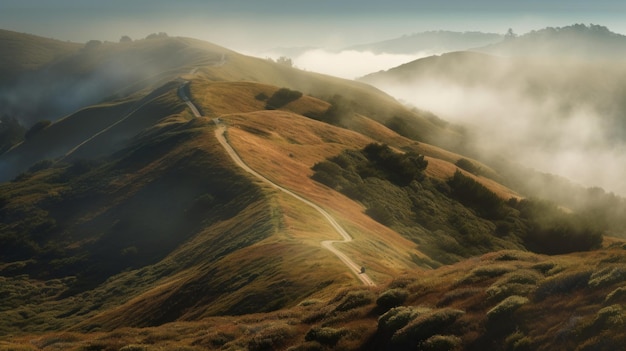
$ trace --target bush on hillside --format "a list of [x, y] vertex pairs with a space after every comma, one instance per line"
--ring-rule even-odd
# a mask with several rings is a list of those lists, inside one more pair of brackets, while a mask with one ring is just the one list
[[478, 214], [486, 218], [493, 219], [502, 219], [506, 214], [506, 210], [504, 201], [494, 193], [472, 178], [463, 174], [460, 170], [457, 170], [453, 176], [449, 179], [447, 183], [450, 187], [452, 191], [452, 195], [465, 205], [470, 207], [477, 211]]
[[359, 307], [366, 305], [372, 302], [373, 299], [371, 295], [371, 292], [367, 291], [352, 291], [347, 293], [335, 310], [338, 311], [347, 311]]
[[473, 174], [478, 174], [479, 170], [480, 172], [480, 167], [477, 166], [472, 162], [464, 158], [461, 158], [454, 164], [458, 167]]
[[402, 154], [394, 152], [388, 145], [373, 143], [367, 145], [362, 152], [370, 162], [361, 172], [366, 173], [371, 172], [372, 176], [382, 173], [386, 179], [399, 186], [407, 186], [414, 180], [422, 181], [424, 177], [423, 172], [427, 167], [428, 163], [423, 156], [413, 152], [409, 152]]
[[515, 311], [525, 304], [529, 302], [529, 299], [521, 296], [514, 295], [508, 297], [487, 312], [487, 318], [490, 323], [499, 323], [506, 319], [510, 319]]
[[327, 327], [314, 327], [309, 330], [305, 336], [305, 341], [316, 341], [323, 345], [332, 346], [336, 345], [339, 340], [345, 335], [347, 334], [347, 330], [343, 329], [338, 329]]
[[391, 309], [379, 317], [378, 322], [378, 330], [386, 334], [390, 335], [401, 329], [418, 316], [431, 311], [430, 308], [409, 306], [408, 307], [400, 306]]
[[460, 310], [449, 308], [443, 308], [417, 317], [393, 335], [392, 340], [393, 345], [400, 349], [414, 349], [421, 342], [435, 335], [442, 334], [446, 334], [447, 328], [451, 326], [458, 318], [466, 313]]
[[543, 201], [531, 200], [522, 200], [517, 205], [521, 217], [527, 221], [528, 231], [523, 239], [527, 248], [535, 252], [545, 254], [562, 254], [580, 251], [586, 251], [600, 247], [602, 240], [602, 228], [595, 226], [593, 221], [573, 213], [566, 213], [551, 203]]
[[408, 297], [408, 291], [404, 289], [389, 289], [384, 292], [377, 298], [376, 302], [377, 306], [385, 310], [402, 305]]
[[570, 293], [581, 288], [587, 287], [589, 279], [593, 272], [589, 270], [583, 270], [585, 271], [564, 272], [553, 277], [546, 279], [539, 284], [535, 293], [535, 299], [539, 301], [543, 300], [549, 296]]
[[282, 88], [278, 90], [267, 100], [265, 108], [268, 110], [272, 110], [280, 108], [288, 104], [289, 103], [299, 99], [303, 95], [300, 91], [291, 90], [287, 88]]
[[461, 350], [462, 342], [460, 338], [453, 335], [436, 335], [429, 338], [425, 341], [420, 344], [420, 350], [427, 351], [452, 351]]

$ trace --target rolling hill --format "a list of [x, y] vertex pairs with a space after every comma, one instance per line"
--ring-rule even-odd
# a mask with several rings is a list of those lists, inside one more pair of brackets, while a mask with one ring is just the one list
[[[565, 211], [551, 203], [524, 198], [524, 194], [504, 185], [510, 177], [460, 153], [465, 141], [463, 131], [427, 112], [407, 108], [380, 90], [366, 84], [302, 71], [272, 61], [248, 57], [197, 39], [161, 37], [126, 43], [102, 43], [68, 60], [49, 64], [78, 72], [101, 70], [108, 56], [151, 57], [157, 70], [148, 80], [122, 74], [123, 81], [133, 87], [119, 94], [101, 93], [98, 104], [85, 103], [65, 117], [31, 131], [29, 137], [0, 156], [4, 179], [0, 194], [0, 349], [150, 350], [162, 347], [172, 349], [407, 349], [430, 343], [447, 343], [457, 348], [480, 349], [496, 344], [539, 349], [561, 335], [576, 335], [576, 342], [591, 346], [620, 320], [622, 241], [605, 236], [607, 228], [582, 212]], [[365, 270], [376, 286], [365, 286], [323, 242], [341, 239], [328, 217], [345, 229], [352, 241], [332, 245]], [[559, 332], [570, 317], [556, 313], [539, 326], [531, 323], [547, 305], [571, 293], [568, 309], [581, 317], [563, 334]], [[223, 129], [226, 141], [246, 165], [276, 186], [261, 180], [237, 164], [215, 135]], [[620, 334], [609, 336], [610, 346], [623, 340]], [[328, 216], [306, 204], [306, 200], [323, 209]], [[508, 321], [494, 329], [500, 318]]]

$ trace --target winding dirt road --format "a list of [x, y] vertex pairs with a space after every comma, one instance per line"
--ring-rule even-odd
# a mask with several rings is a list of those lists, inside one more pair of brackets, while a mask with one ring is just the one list
[[216, 137], [236, 164], [249, 173], [275, 188], [293, 197], [311, 207], [321, 214], [329, 223], [336, 232], [340, 234], [343, 240], [328, 240], [321, 243], [322, 246], [334, 254], [362, 281], [364, 285], [371, 286], [376, 285], [366, 273], [361, 273], [361, 268], [343, 253], [333, 246], [334, 243], [343, 242], [351, 242], [352, 238], [338, 222], [325, 210], [319, 206], [295, 193], [278, 185], [257, 172], [251, 168], [241, 159], [237, 153], [228, 142], [224, 135], [226, 128], [224, 125], [218, 124], [215, 133]]
[[[216, 138], [224, 148], [233, 161], [240, 167], [246, 171], [264, 182], [304, 203], [319, 212], [340, 236], [344, 240], [327, 240], [321, 242], [322, 247], [328, 250], [338, 257], [361, 281], [365, 286], [374, 286], [376, 285], [366, 273], [361, 273], [361, 267], [354, 262], [346, 255], [333, 246], [334, 243], [349, 242], [353, 240], [351, 236], [346, 231], [327, 211], [314, 203], [291, 191], [273, 182], [254, 170], [245, 163], [227, 140], [224, 134], [226, 131], [226, 126], [221, 123], [218, 117], [213, 120], [217, 127], [215, 131]], [[184, 87], [190, 83], [185, 81], [178, 89], [178, 93], [181, 98], [189, 107], [196, 118], [202, 117], [199, 111], [195, 105], [186, 94]]]

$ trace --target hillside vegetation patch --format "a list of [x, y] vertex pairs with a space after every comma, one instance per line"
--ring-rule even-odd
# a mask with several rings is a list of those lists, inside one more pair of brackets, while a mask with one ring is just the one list
[[[312, 178], [365, 205], [365, 213], [375, 220], [391, 228], [419, 245], [421, 251], [438, 260], [437, 264], [445, 264], [457, 261], [461, 258], [484, 253], [499, 249], [525, 249], [540, 253], [557, 254], [595, 249], [599, 247], [602, 241], [603, 227], [582, 215], [564, 212], [555, 205], [545, 201], [529, 199], [502, 199], [471, 176], [458, 169], [446, 182], [425, 178], [424, 171], [429, 165], [423, 156], [412, 152], [400, 153], [383, 144], [370, 144], [360, 150], [345, 150], [340, 154], [314, 165]], [[415, 262], [422, 265], [426, 261]]]

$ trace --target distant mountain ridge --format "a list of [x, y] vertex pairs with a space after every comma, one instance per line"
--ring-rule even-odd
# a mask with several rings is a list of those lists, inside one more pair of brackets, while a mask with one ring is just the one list
[[419, 52], [441, 53], [445, 52], [465, 50], [484, 46], [496, 43], [502, 40], [504, 36], [500, 34], [477, 32], [463, 32], [445, 31], [442, 30], [438, 31], [431, 31], [407, 35], [401, 37], [383, 41], [347, 47], [343, 50], [370, 51], [376, 53], [413, 54]]
[[519, 57], [543, 57], [580, 59], [622, 59], [626, 52], [626, 36], [610, 31], [606, 26], [596, 25], [575, 24], [570, 26], [560, 27], [549, 27], [519, 36], [507, 36], [506, 40], [476, 49], [478, 51], [497, 55]]

